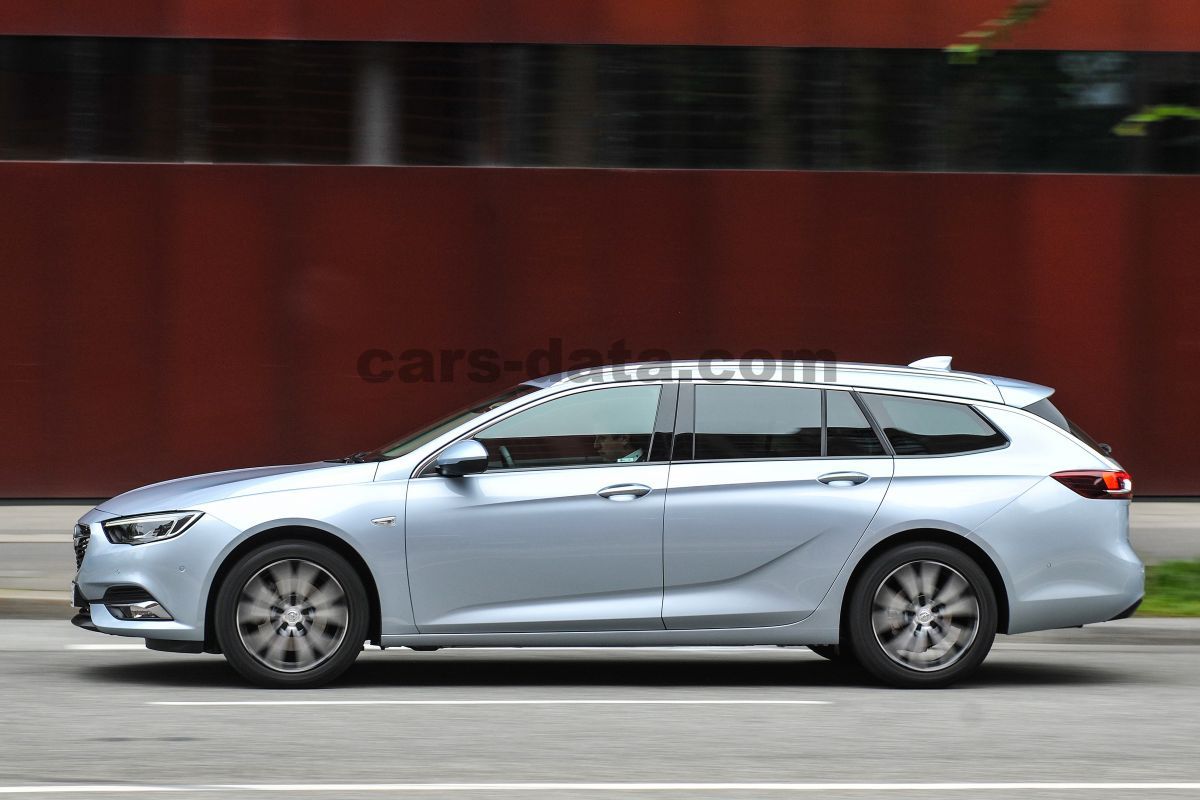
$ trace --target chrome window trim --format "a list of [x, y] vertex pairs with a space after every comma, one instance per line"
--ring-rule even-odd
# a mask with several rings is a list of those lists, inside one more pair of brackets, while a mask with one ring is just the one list
[[672, 465], [711, 464], [746, 463], [794, 462], [809, 461], [820, 461], [871, 460], [887, 460], [893, 457], [885, 455], [857, 456], [816, 456], [794, 457], [780, 457], [749, 459], [709, 459], [672, 462]]

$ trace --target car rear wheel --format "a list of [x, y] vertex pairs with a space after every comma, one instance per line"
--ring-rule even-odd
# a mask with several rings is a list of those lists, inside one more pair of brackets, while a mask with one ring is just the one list
[[310, 688], [323, 685], [340, 676], [357, 658], [367, 634], [369, 614], [367, 594], [358, 574], [345, 558], [326, 547], [306, 541], [283, 541], [261, 547], [239, 560], [223, 581], [216, 601], [214, 626], [219, 644], [230, 665], [245, 678], [261, 686], [273, 688]]
[[891, 685], [904, 688], [941, 688], [965, 677], [978, 668], [990, 650], [997, 628], [997, 604], [989, 579], [976, 562], [960, 550], [940, 543], [915, 543], [898, 546], [879, 555], [866, 568], [852, 590], [847, 617], [850, 644], [856, 658], [872, 675]]

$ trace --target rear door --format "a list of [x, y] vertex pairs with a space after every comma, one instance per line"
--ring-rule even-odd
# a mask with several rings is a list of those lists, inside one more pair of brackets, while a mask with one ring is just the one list
[[669, 630], [783, 625], [803, 619], [817, 607], [882, 502], [892, 474], [893, 463], [850, 391], [760, 383], [689, 384], [681, 390], [676, 442], [665, 507], [663, 620]]

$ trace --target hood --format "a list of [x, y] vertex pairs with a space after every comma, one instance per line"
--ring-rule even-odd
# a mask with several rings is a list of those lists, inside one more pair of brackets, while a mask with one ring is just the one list
[[368, 482], [373, 480], [378, 464], [374, 462], [350, 463], [313, 462], [301, 464], [231, 470], [175, 479], [146, 486], [122, 494], [99, 504], [98, 509], [118, 516], [176, 510], [187, 510], [206, 503], [231, 497], [279, 491]]

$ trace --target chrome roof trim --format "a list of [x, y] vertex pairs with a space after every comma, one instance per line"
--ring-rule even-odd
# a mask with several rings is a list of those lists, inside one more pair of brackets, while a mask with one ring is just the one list
[[586, 368], [544, 376], [525, 382], [539, 388], [548, 388], [565, 383], [612, 382], [635, 380], [709, 379], [801, 382], [850, 388], [908, 391], [1000, 403], [1022, 408], [1053, 393], [1052, 388], [1015, 379], [936, 368], [845, 362], [751, 361], [715, 361], [685, 360], [668, 362], [642, 362]]

